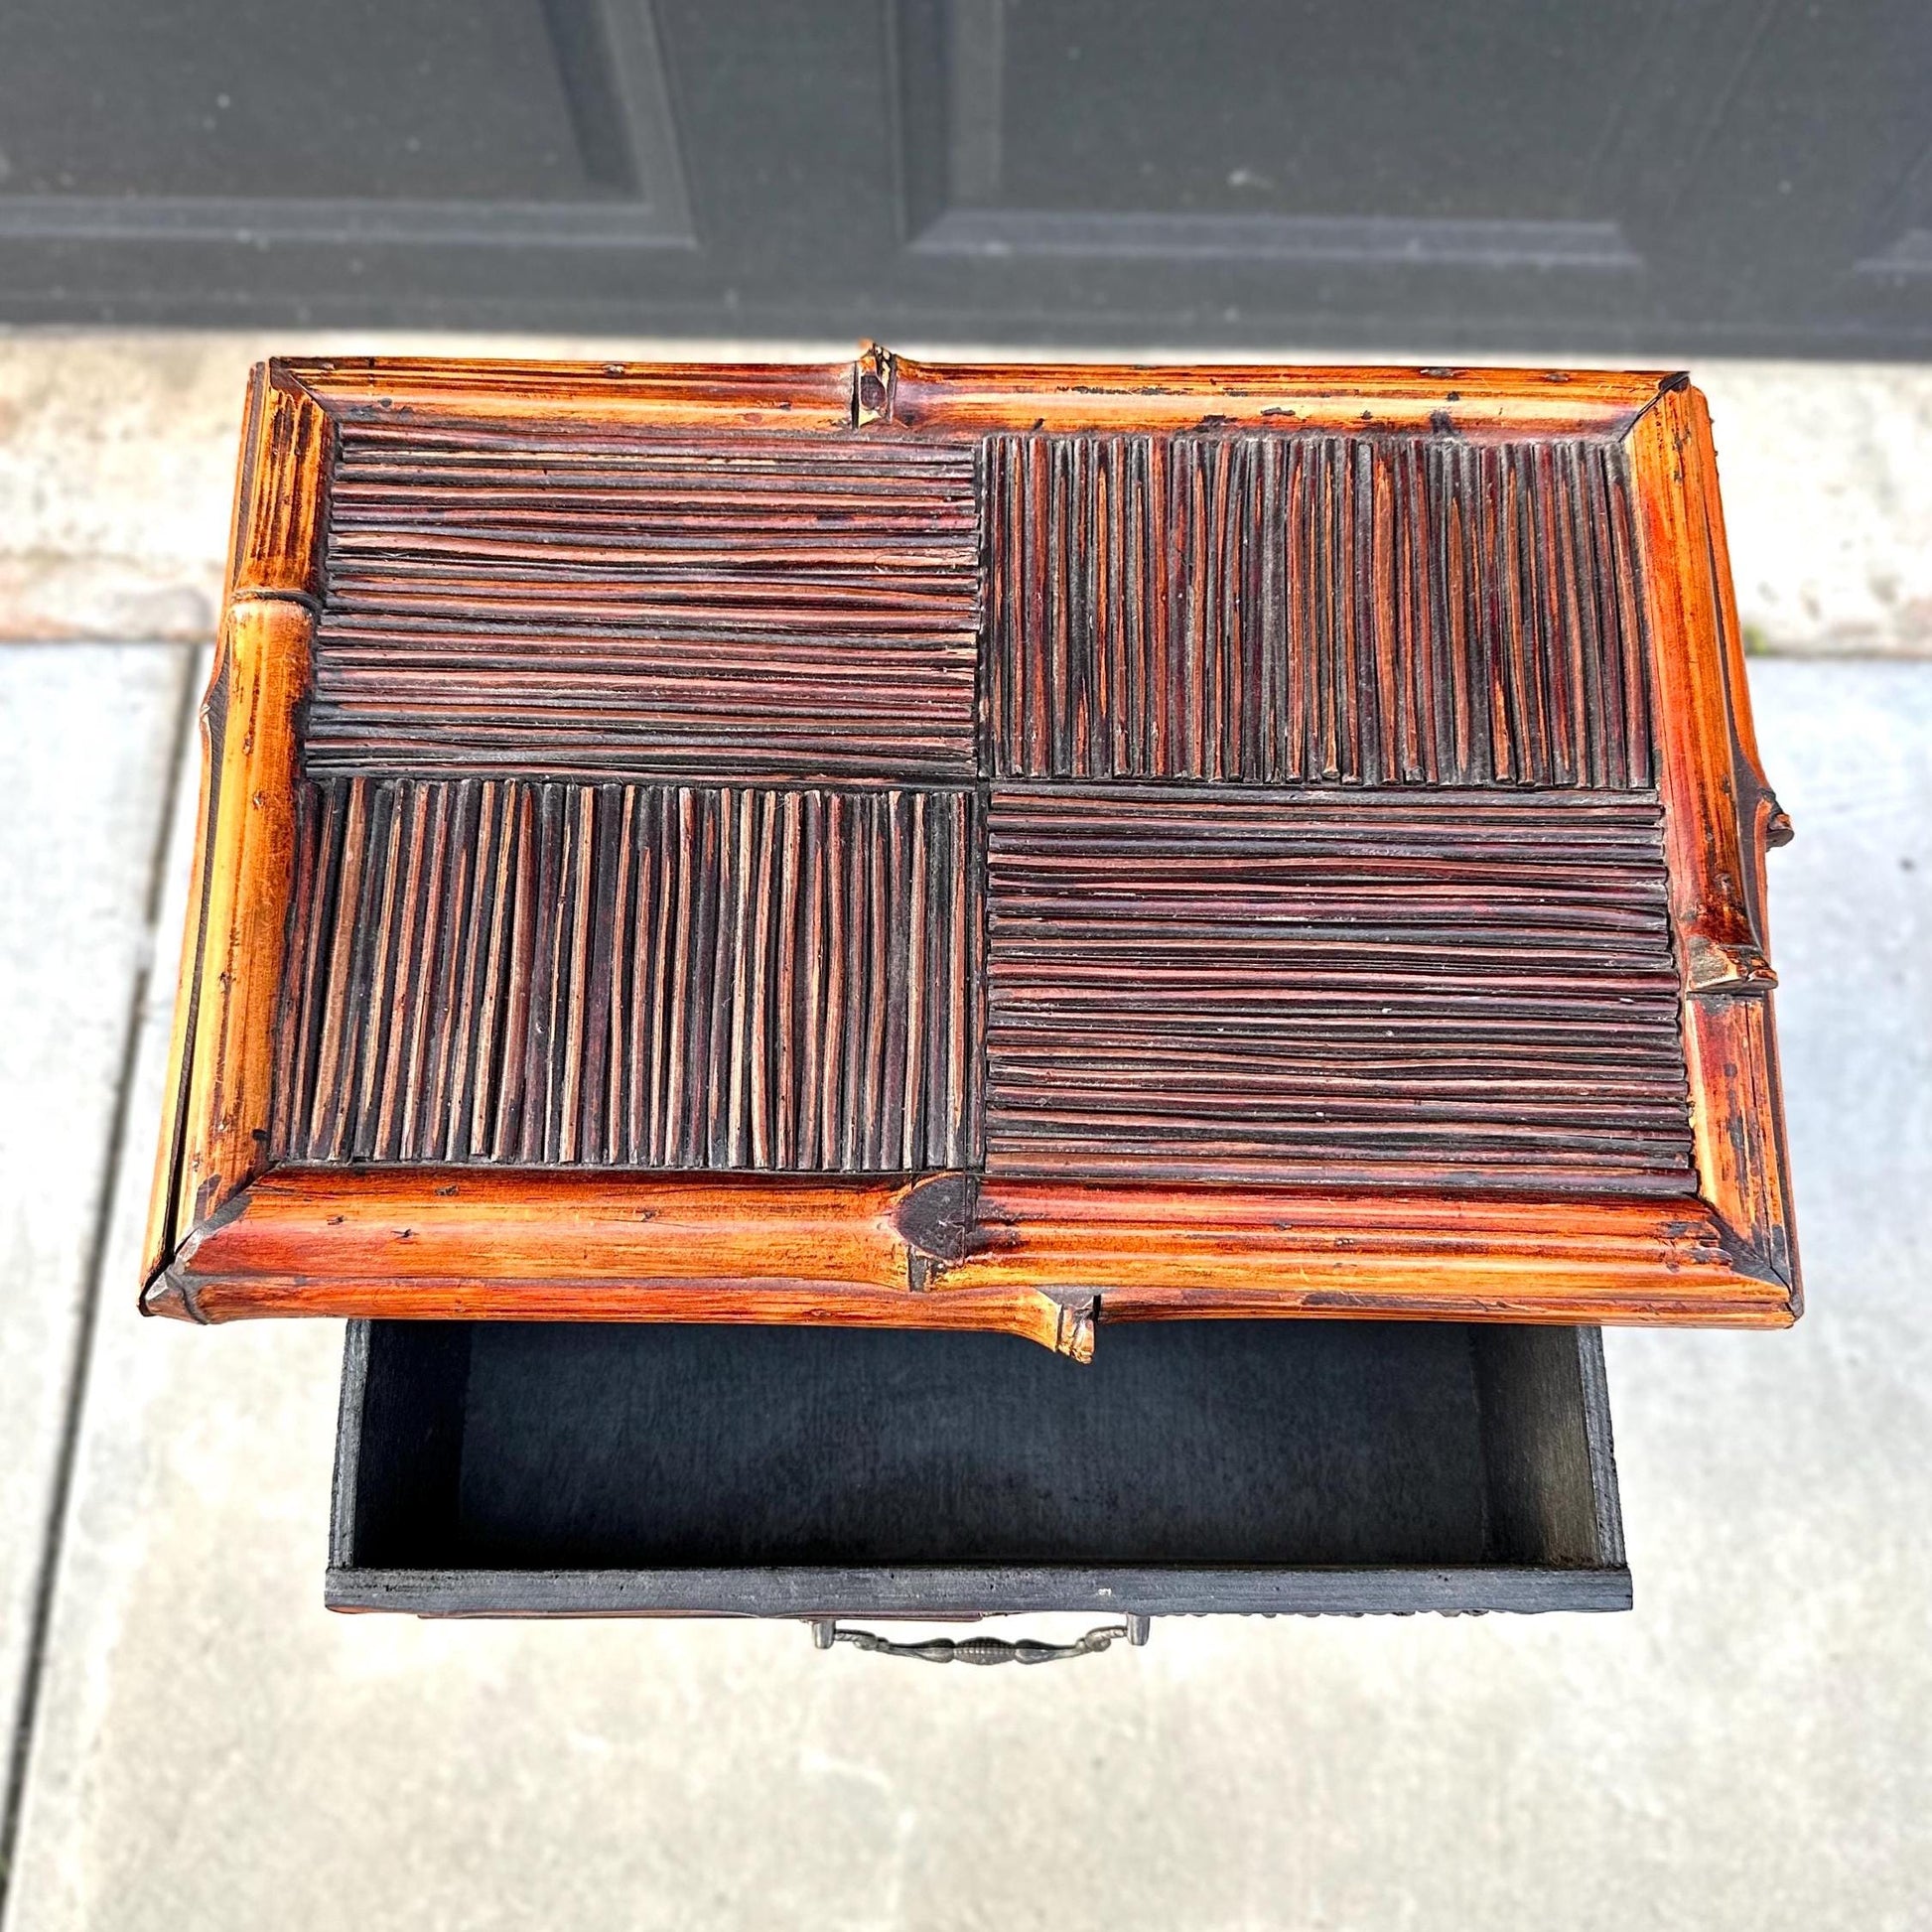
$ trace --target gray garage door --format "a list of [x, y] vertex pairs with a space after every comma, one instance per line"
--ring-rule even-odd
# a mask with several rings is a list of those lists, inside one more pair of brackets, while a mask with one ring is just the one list
[[0, 12], [0, 319], [458, 325], [717, 334], [875, 334], [924, 342], [1077, 341], [1151, 345], [1281, 344], [1919, 355], [1932, 347], [1932, 9], [1922, 0], [1825, 6], [1789, 0], [10, 0]]

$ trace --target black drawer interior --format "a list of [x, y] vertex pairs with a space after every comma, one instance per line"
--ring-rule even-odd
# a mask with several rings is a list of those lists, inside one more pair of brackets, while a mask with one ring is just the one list
[[1344, 1321], [1204, 1321], [1110, 1325], [1084, 1368], [1010, 1336], [849, 1328], [531, 1323], [350, 1323], [329, 1590], [333, 1605], [439, 1613], [682, 1612], [965, 1615], [1039, 1607], [1135, 1611], [1614, 1608], [1628, 1605], [1598, 1334], [1594, 1329]]

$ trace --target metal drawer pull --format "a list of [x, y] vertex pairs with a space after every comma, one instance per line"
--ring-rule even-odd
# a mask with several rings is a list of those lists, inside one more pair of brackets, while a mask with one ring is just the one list
[[1070, 1643], [1057, 1644], [1027, 1638], [1011, 1640], [983, 1637], [957, 1640], [944, 1638], [905, 1643], [892, 1640], [871, 1631], [840, 1625], [836, 1619], [812, 1619], [814, 1646], [827, 1651], [838, 1643], [849, 1643], [864, 1652], [941, 1663], [959, 1662], [984, 1666], [1015, 1662], [1029, 1666], [1103, 1652], [1122, 1637], [1133, 1647], [1148, 1643], [1151, 1618], [1145, 1615], [1130, 1615], [1122, 1622], [1096, 1627]]

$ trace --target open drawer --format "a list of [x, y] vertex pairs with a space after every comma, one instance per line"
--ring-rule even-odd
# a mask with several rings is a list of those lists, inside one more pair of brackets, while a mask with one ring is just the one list
[[1090, 1610], [1116, 1614], [1621, 1609], [1629, 1604], [1599, 1331], [1592, 1327], [1335, 1321], [1184, 1321], [1117, 1324], [1086, 1369], [1004, 1335], [852, 1328], [377, 1320], [348, 1323], [328, 1594], [332, 1608], [443, 1614], [707, 1614], [965, 1618], [1016, 1611]]

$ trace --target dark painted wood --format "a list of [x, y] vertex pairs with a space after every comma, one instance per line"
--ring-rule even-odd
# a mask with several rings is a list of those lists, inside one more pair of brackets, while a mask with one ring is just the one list
[[[346, 1344], [327, 1600], [334, 1606], [450, 1614], [984, 1615], [1036, 1609], [1151, 1614], [1619, 1609], [1630, 1603], [1596, 1331], [1369, 1324], [1173, 1324], [1125, 1334], [1082, 1372], [999, 1338], [824, 1331], [505, 1328], [354, 1322]], [[822, 1434], [823, 1414], [843, 1416], [836, 1439]]]
[[1535, 1569], [1499, 1565], [1429, 1570], [1396, 1566], [1372, 1572], [1092, 1568], [1080, 1567], [855, 1571], [451, 1571], [331, 1567], [325, 1581], [325, 1605], [339, 1611], [385, 1611], [422, 1616], [740, 1615], [801, 1619], [870, 1615], [952, 1620], [1013, 1613], [1074, 1611], [1155, 1616], [1220, 1614], [1272, 1615], [1459, 1614], [1620, 1611], [1633, 1607], [1632, 1584], [1626, 1567]]

